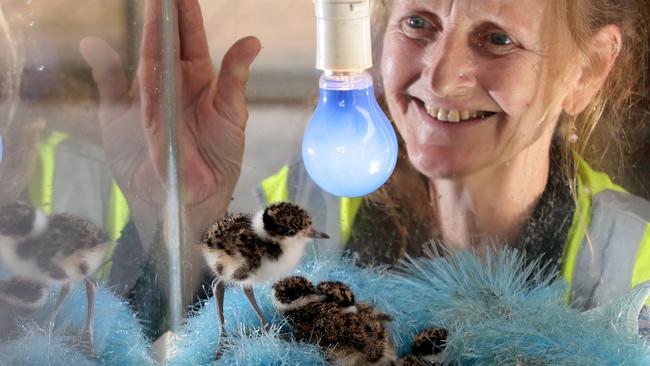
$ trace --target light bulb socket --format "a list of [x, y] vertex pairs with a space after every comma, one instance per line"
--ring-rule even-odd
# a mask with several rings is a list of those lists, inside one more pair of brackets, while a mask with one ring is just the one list
[[319, 82], [319, 88], [326, 90], [359, 90], [368, 88], [373, 86], [373, 80], [371, 74], [365, 71], [338, 73], [334, 73], [327, 71], [321, 75]]
[[366, 70], [372, 67], [371, 37], [370, 28], [370, 7], [369, 0], [314, 0], [317, 23], [317, 39], [316, 68], [338, 73], [352, 72]]

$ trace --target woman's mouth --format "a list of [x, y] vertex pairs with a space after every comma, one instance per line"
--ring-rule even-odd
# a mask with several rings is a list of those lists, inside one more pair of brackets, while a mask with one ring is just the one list
[[495, 112], [483, 111], [477, 111], [459, 110], [453, 109], [449, 110], [426, 104], [425, 107], [426, 112], [432, 117], [440, 121], [452, 123], [458, 123], [462, 121], [482, 119], [489, 117], [495, 114]]

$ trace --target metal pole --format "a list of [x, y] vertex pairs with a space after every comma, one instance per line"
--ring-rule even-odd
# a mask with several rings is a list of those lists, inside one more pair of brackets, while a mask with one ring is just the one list
[[169, 252], [169, 303], [167, 321], [168, 329], [174, 332], [179, 330], [184, 315], [182, 297], [182, 270], [181, 261], [183, 250], [182, 226], [180, 195], [180, 188], [178, 176], [178, 142], [176, 136], [177, 110], [176, 97], [176, 52], [179, 52], [175, 35], [177, 16], [175, 0], [163, 0], [162, 14], [163, 54], [165, 65], [163, 71], [163, 97], [165, 112], [167, 135], [167, 167], [166, 207], [165, 214], [167, 248]]

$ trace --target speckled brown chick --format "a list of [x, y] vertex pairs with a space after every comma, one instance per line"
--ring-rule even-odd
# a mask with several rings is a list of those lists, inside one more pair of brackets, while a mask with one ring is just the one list
[[363, 303], [358, 303], [348, 306], [342, 306], [336, 298], [331, 296], [332, 288], [343, 289], [342, 285], [349, 289], [344, 284], [329, 282], [320, 287], [328, 290], [324, 293], [320, 293], [306, 278], [298, 276], [292, 276], [279, 281], [273, 286], [273, 300], [280, 313], [285, 316], [289, 324], [293, 327], [294, 335], [297, 340], [319, 344], [328, 359], [340, 365], [391, 365], [395, 360], [395, 352], [387, 330], [385, 324], [391, 317], [377, 310], [374, 306]]
[[309, 241], [315, 238], [326, 239], [329, 235], [313, 230], [311, 216], [299, 206], [288, 202], [279, 202], [271, 205], [253, 215], [243, 214], [228, 216], [212, 225], [202, 236], [202, 250], [207, 264], [215, 276], [213, 290], [217, 304], [218, 317], [220, 321], [220, 338], [216, 358], [220, 358], [225, 332], [223, 313], [223, 304], [226, 285], [241, 287], [264, 327], [268, 327], [268, 323], [256, 302], [252, 288], [257, 284], [279, 278], [292, 270], [299, 262]]
[[446, 342], [448, 335], [448, 331], [444, 328], [427, 328], [415, 335], [412, 347], [412, 353], [405, 356], [399, 360], [398, 365], [403, 366], [414, 366], [418, 365], [431, 366], [442, 366], [442, 353], [446, 346]]
[[49, 217], [40, 211], [23, 202], [16, 202], [0, 207], [0, 261], [7, 270], [27, 283], [40, 284], [46, 286], [61, 285], [61, 292], [47, 322], [54, 320], [58, 310], [69, 292], [71, 284], [85, 279], [88, 302], [88, 314], [85, 332], [88, 349], [92, 352], [92, 331], [96, 283], [92, 276], [99, 267], [111, 242], [109, 236], [102, 228], [83, 218], [68, 214], [54, 214]]
[[345, 284], [339, 281], [323, 281], [318, 284], [316, 291], [320, 294], [325, 296], [325, 301], [335, 302], [341, 306], [346, 307], [355, 305], [355, 300], [353, 291]]

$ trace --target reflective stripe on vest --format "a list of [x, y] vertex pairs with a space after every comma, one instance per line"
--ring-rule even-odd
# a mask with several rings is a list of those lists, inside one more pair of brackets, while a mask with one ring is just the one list
[[48, 138], [36, 146], [37, 155], [36, 168], [33, 175], [30, 180], [28, 191], [32, 204], [40, 209], [47, 214], [52, 213], [52, 195], [55, 166], [55, 153], [56, 147], [68, 136], [60, 132], [53, 132]]
[[576, 206], [564, 251], [561, 274], [569, 286], [568, 290], [565, 296], [565, 301], [569, 302], [574, 280], [575, 265], [578, 254], [583, 244], [583, 237], [588, 243], [590, 236], [585, 235], [588, 231], [592, 217], [592, 202], [593, 196], [605, 190], [609, 190], [624, 191], [621, 187], [614, 184], [605, 173], [595, 171], [589, 167], [587, 163], [580, 157], [576, 155], [577, 163], [577, 183], [578, 189]]
[[[633, 271], [631, 285], [631, 287], [635, 287], [640, 284], [650, 280], [650, 223], [647, 223], [643, 237], [640, 243], [635, 265]], [[650, 298], [645, 304], [650, 308]]]
[[631, 195], [615, 184], [603, 173], [593, 171], [582, 159], [579, 163], [579, 182], [578, 203], [565, 252], [563, 274], [571, 289], [567, 294], [572, 305], [578, 308], [589, 309], [605, 303], [622, 295], [630, 288], [650, 279], [650, 202], [638, 197]]
[[[106, 261], [100, 268], [96, 274], [97, 279], [106, 279], [110, 273], [111, 263], [110, 259], [121, 232], [129, 219], [129, 211], [127, 202], [118, 186], [112, 179], [108, 170], [98, 156], [104, 156], [100, 148], [76, 151], [78, 147], [86, 147], [91, 146], [86, 144], [66, 143], [67, 134], [55, 131], [36, 147], [38, 156], [36, 168], [30, 179], [28, 191], [32, 204], [48, 214], [55, 212], [67, 212], [79, 214], [85, 217], [90, 215], [74, 211], [82, 207], [90, 207], [88, 203], [96, 205], [101, 212], [92, 211], [93, 217], [87, 217], [96, 223], [102, 224], [114, 243], [107, 251]], [[92, 196], [92, 202], [76, 202], [75, 197], [71, 197], [75, 192], [76, 186], [72, 185], [81, 176], [89, 181], [79, 183], [86, 195], [93, 189], [95, 184], [103, 185], [105, 194]], [[75, 161], [67, 165], [75, 172], [61, 172], [57, 170], [57, 161], [64, 166], [70, 159]], [[74, 201], [76, 208], [66, 208], [67, 203], [59, 198], [60, 194], [67, 195], [68, 202]], [[83, 162], [86, 157], [88, 161], [87, 171], [83, 171]], [[90, 156], [92, 151], [97, 156]]]
[[564, 253], [562, 275], [569, 285], [565, 300], [578, 308], [585, 309], [592, 308], [622, 295], [625, 291], [641, 282], [650, 279], [650, 271], [647, 264], [650, 259], [650, 252], [648, 222], [650, 218], [650, 204], [641, 198], [630, 195], [622, 188], [612, 182], [606, 174], [592, 170], [584, 160], [577, 156], [578, 170], [578, 199]]
[[117, 241], [121, 235], [121, 233], [129, 220], [129, 208], [126, 199], [116, 183], [113, 180], [108, 205], [108, 211], [105, 220], [105, 227], [113, 242], [111, 246], [107, 250], [105, 262], [100, 267], [96, 274], [96, 278], [101, 280], [108, 279], [112, 268], [112, 256], [117, 245]]
[[362, 198], [348, 198], [342, 197], [341, 200], [340, 212], [341, 222], [341, 233], [342, 243], [346, 243], [349, 239], [356, 214], [362, 202]]
[[650, 221], [650, 203], [627, 193], [610, 190], [598, 192], [592, 199], [592, 218], [588, 234], [584, 235], [573, 267], [576, 274], [571, 283], [571, 304], [577, 308], [588, 309], [601, 305], [621, 296], [630, 288], [650, 279], [650, 234], [648, 222]]
[[275, 174], [263, 180], [261, 184], [261, 188], [264, 193], [264, 197], [267, 204], [271, 204], [271, 203], [287, 201], [289, 197], [288, 198], [287, 178], [289, 171], [289, 166], [284, 166]]

